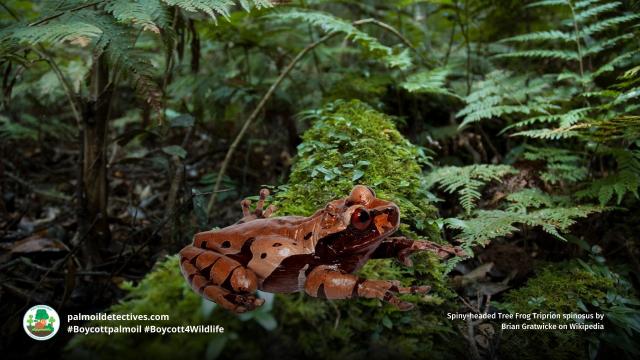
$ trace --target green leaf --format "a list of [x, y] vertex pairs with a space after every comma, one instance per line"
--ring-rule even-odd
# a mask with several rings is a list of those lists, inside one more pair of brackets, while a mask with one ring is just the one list
[[170, 119], [169, 122], [171, 127], [183, 127], [185, 128], [193, 126], [195, 119], [193, 116], [187, 114], [183, 114], [176, 117]]
[[170, 155], [179, 157], [179, 158], [183, 159], [187, 156], [187, 151], [183, 148], [181, 146], [175, 145], [170, 145], [172, 146], [167, 146], [162, 148], [163, 152]]
[[273, 315], [269, 313], [263, 312], [257, 312], [254, 317], [255, 321], [259, 323], [264, 329], [268, 331], [272, 331], [276, 329], [277, 327], [277, 322]]

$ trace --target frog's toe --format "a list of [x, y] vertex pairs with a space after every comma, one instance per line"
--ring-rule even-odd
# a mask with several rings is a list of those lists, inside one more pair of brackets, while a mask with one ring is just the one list
[[243, 217], [246, 217], [251, 215], [250, 207], [251, 203], [251, 201], [247, 199], [245, 199], [240, 202], [243, 214]]
[[404, 301], [401, 302], [395, 305], [397, 306], [399, 310], [403, 311], [407, 311], [411, 310], [416, 306], [412, 303]]
[[269, 205], [267, 209], [263, 212], [263, 217], [266, 218], [270, 217], [277, 209], [274, 205]]

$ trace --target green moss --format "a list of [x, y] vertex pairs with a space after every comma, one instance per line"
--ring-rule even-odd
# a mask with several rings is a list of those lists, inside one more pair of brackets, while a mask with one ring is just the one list
[[372, 106], [377, 107], [381, 106], [381, 98], [386, 94], [388, 86], [392, 83], [392, 78], [385, 74], [372, 74], [368, 76], [351, 72], [345, 74], [341, 74], [340, 80], [335, 83], [330, 90], [325, 99], [329, 101], [333, 101], [346, 98], [359, 100], [367, 103]]
[[[585, 305], [598, 304], [606, 302], [607, 292], [611, 291], [617, 285], [612, 279], [587, 270], [575, 261], [570, 261], [559, 264], [546, 266], [540, 270], [538, 275], [530, 279], [524, 287], [508, 292], [501, 307], [511, 313], [547, 313], [552, 312], [561, 314], [572, 313], [582, 313]], [[588, 358], [588, 339], [585, 332], [565, 330], [549, 331], [523, 330], [525, 331], [504, 331], [500, 355], [503, 359], [525, 359], [534, 358], [565, 359]], [[534, 346], [537, 350], [531, 351]]]
[[303, 135], [303, 142], [298, 148], [298, 154], [290, 176], [289, 184], [276, 197], [280, 214], [309, 215], [332, 200], [347, 196], [354, 184], [364, 184], [374, 188], [378, 197], [394, 201], [400, 207], [401, 213], [402, 229], [413, 231], [428, 236], [437, 241], [439, 237], [436, 226], [432, 222], [436, 216], [436, 208], [428, 202], [426, 194], [422, 192], [421, 164], [427, 162], [427, 158], [421, 150], [406, 139], [398, 132], [391, 118], [356, 100], [348, 102], [337, 101], [314, 113], [316, 120], [312, 128]]
[[588, 304], [605, 300], [607, 292], [616, 284], [612, 279], [598, 276], [594, 273], [586, 270], [575, 261], [544, 267], [537, 276], [529, 280], [525, 287], [508, 292], [504, 301], [508, 304], [507, 309], [512, 312], [528, 313], [533, 312], [550, 312], [563, 313], [580, 312], [578, 301]]

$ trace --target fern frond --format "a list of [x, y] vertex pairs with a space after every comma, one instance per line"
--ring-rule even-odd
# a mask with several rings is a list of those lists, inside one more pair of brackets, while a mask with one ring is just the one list
[[631, 33], [629, 34], [625, 34], [608, 39], [600, 41], [595, 41], [583, 50], [582, 56], [586, 56], [595, 55], [600, 53], [607, 49], [617, 45], [621, 42], [625, 40], [633, 39], [636, 35]]
[[64, 14], [55, 21], [51, 21], [35, 26], [30, 26], [25, 23], [17, 23], [12, 26], [0, 30], [0, 42], [16, 42], [20, 44], [31, 45], [35, 45], [43, 43], [52, 43], [71, 42], [82, 38], [89, 39], [98, 39], [102, 34], [102, 30], [93, 23], [73, 14]]
[[578, 11], [583, 7], [579, 8], [576, 4], [575, 8], [577, 9], [575, 19], [579, 23], [583, 23], [590, 18], [595, 17], [604, 13], [615, 9], [622, 5], [620, 2], [615, 1], [613, 2], [605, 3], [597, 6], [589, 7], [592, 4], [585, 5], [586, 10], [582, 11]]
[[520, 35], [507, 38], [500, 40], [502, 42], [519, 42], [544, 41], [555, 41], [570, 42], [575, 41], [574, 34], [556, 30], [551, 30], [549, 31], [543, 31]]
[[542, 180], [551, 184], [555, 184], [563, 182], [572, 183], [583, 180], [587, 177], [588, 171], [584, 163], [584, 159], [580, 156], [569, 150], [547, 147], [549, 148], [542, 148], [530, 146], [525, 146], [525, 150], [522, 156], [525, 160], [536, 161], [543, 161], [546, 165], [546, 169], [539, 175]]
[[591, 107], [584, 107], [571, 110], [565, 113], [548, 114], [532, 117], [505, 127], [501, 132], [505, 132], [514, 128], [520, 128], [538, 123], [559, 123], [561, 127], [569, 127], [585, 119], [589, 112], [593, 110]]
[[446, 88], [446, 79], [449, 73], [448, 68], [437, 68], [432, 70], [419, 72], [408, 76], [407, 80], [401, 83], [400, 86], [410, 92], [434, 94], [450, 96], [460, 98], [460, 97]]
[[[383, 60], [391, 67], [398, 66], [401, 68], [407, 67], [407, 62], [408, 52], [397, 52], [392, 48], [381, 43], [374, 37], [359, 29], [351, 23], [325, 12], [296, 9], [288, 9], [267, 16], [279, 22], [285, 22], [290, 21], [307, 23], [320, 28], [326, 33], [342, 33], [350, 40], [361, 45], [369, 51]], [[403, 59], [396, 59], [399, 55]]]
[[638, 189], [640, 186], [640, 174], [630, 171], [622, 171], [615, 174], [593, 181], [588, 188], [582, 190], [577, 192], [576, 195], [579, 199], [588, 198], [597, 198], [601, 205], [605, 205], [610, 202], [614, 194], [617, 196], [617, 204], [619, 205], [627, 193], [631, 193], [638, 199]]
[[167, 7], [159, 0], [111, 0], [105, 6], [105, 10], [120, 22], [127, 24], [132, 24], [141, 26], [144, 31], [151, 31], [155, 33], [160, 33], [160, 29], [166, 28], [170, 22], [167, 12]]
[[553, 140], [560, 140], [575, 137], [580, 134], [575, 130], [587, 127], [588, 125], [583, 124], [581, 125], [577, 125], [566, 127], [562, 127], [551, 129], [534, 129], [530, 130], [522, 131], [512, 134], [512, 136], [522, 136], [536, 139]]
[[527, 5], [526, 7], [535, 7], [548, 6], [565, 5], [569, 5], [569, 2], [566, 0], [545, 0], [541, 1], [538, 1]]
[[515, 212], [526, 213], [529, 208], [551, 207], [555, 205], [556, 199], [550, 195], [541, 191], [540, 189], [534, 188], [527, 188], [511, 194], [507, 195], [506, 200], [512, 203], [507, 206], [507, 211]]
[[605, 19], [601, 21], [594, 23], [584, 27], [580, 31], [580, 36], [585, 37], [592, 36], [603, 31], [608, 30], [618, 25], [635, 20], [640, 19], [640, 15], [634, 14], [628, 14]]
[[216, 19], [216, 15], [222, 16], [227, 19], [230, 17], [230, 9], [234, 4], [234, 0], [161, 0], [170, 6], [176, 6], [190, 12], [202, 12], [208, 14], [211, 18]]
[[500, 54], [496, 55], [497, 58], [528, 58], [551, 59], [557, 59], [569, 61], [576, 61], [580, 59], [580, 57], [576, 51], [568, 50], [556, 50], [536, 49], [534, 50], [530, 50], [516, 51], [508, 53]]
[[574, 9], [579, 10], [586, 8], [601, 1], [602, 0], [580, 0], [582, 1], [577, 1], [574, 5]]
[[489, 182], [493, 180], [497, 180], [503, 176], [509, 174], [517, 173], [517, 170], [508, 165], [498, 165], [479, 164], [462, 167], [451, 166], [436, 168], [426, 176], [425, 181], [427, 188], [430, 188], [437, 184], [442, 189], [448, 193], [457, 193], [460, 202], [468, 215], [474, 207], [476, 202], [481, 196], [480, 190]]
[[583, 205], [568, 207], [557, 207], [535, 210], [527, 213], [499, 210], [479, 210], [474, 213], [475, 217], [467, 220], [453, 219], [446, 219], [445, 223], [448, 227], [461, 231], [457, 238], [468, 247], [476, 245], [485, 245], [495, 238], [506, 236], [520, 230], [514, 225], [522, 224], [534, 227], [540, 227], [546, 232], [561, 239], [566, 240], [560, 233], [565, 231], [572, 225], [576, 223], [576, 219], [584, 218], [593, 213], [601, 212], [608, 209], [599, 206]]

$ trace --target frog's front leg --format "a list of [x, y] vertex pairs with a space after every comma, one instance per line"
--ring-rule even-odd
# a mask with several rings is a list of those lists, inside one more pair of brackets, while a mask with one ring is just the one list
[[329, 266], [320, 266], [311, 271], [306, 280], [305, 285], [305, 292], [314, 297], [330, 299], [345, 299], [357, 297], [372, 298], [376, 298], [385, 301], [398, 307], [399, 309], [404, 311], [412, 309], [414, 304], [398, 299], [394, 294], [426, 293], [430, 290], [430, 286], [421, 286], [401, 287], [398, 281], [380, 280], [370, 280], [364, 279], [352, 274], [347, 274]]
[[244, 223], [253, 220], [262, 218], [266, 218], [270, 217], [275, 210], [275, 206], [271, 205], [265, 210], [263, 210], [264, 206], [264, 202], [269, 195], [269, 190], [265, 188], [262, 188], [259, 194], [259, 199], [256, 205], [256, 209], [252, 212], [250, 209], [251, 201], [247, 199], [241, 201], [241, 205], [243, 213], [243, 218], [238, 221], [238, 223]]
[[253, 271], [243, 266], [238, 262], [224, 255], [209, 249], [203, 249], [190, 245], [180, 250], [180, 264], [182, 273], [194, 290], [206, 298], [229, 310], [239, 313], [252, 310], [264, 303], [263, 299], [256, 298], [254, 293], [257, 289], [257, 277]]
[[444, 258], [452, 256], [465, 256], [466, 254], [462, 249], [456, 246], [438, 244], [428, 241], [424, 241], [412, 240], [405, 237], [391, 237], [382, 241], [382, 242], [374, 252], [370, 258], [396, 258], [402, 263], [407, 266], [412, 266], [413, 263], [409, 257], [413, 253], [421, 251], [430, 251], [436, 253], [439, 257]]

